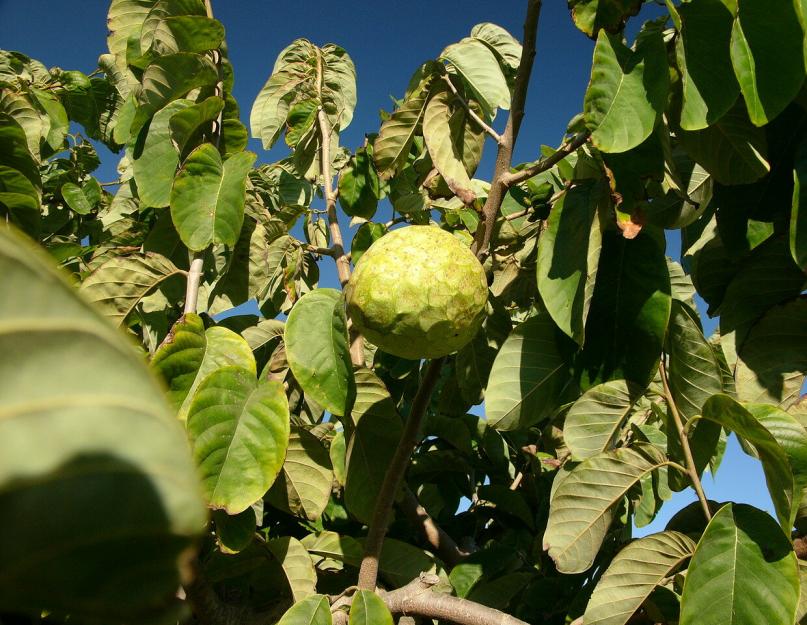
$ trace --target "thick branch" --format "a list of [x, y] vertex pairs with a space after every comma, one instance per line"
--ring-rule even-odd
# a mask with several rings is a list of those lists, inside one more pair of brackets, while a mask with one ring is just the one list
[[511, 167], [513, 151], [524, 114], [524, 108], [536, 50], [537, 28], [543, 0], [528, 0], [528, 7], [524, 25], [524, 37], [521, 60], [516, 77], [511, 103], [511, 110], [498, 149], [494, 174], [489, 193], [482, 211], [483, 218], [476, 233], [473, 250], [479, 257], [486, 255], [489, 246], [497, 216], [508, 188], [503, 182], [504, 176], [509, 173]]
[[444, 79], [455, 97], [465, 109], [469, 116], [490, 136], [500, 145], [502, 142], [502, 137], [475, 112], [464, 98], [459, 93], [448, 75], [444, 75]]
[[420, 529], [426, 539], [444, 563], [451, 568], [469, 555], [460, 549], [456, 543], [433, 519], [419, 502], [415, 494], [408, 486], [404, 485], [403, 490], [403, 498], [399, 505], [411, 524]]
[[412, 406], [397, 448], [387, 469], [376, 503], [365, 544], [364, 553], [358, 577], [358, 585], [360, 589], [374, 590], [376, 585], [379, 559], [393, 504], [411, 456], [420, 439], [421, 424], [435, 386], [438, 380], [444, 358], [438, 358], [431, 361], [422, 380]]
[[418, 579], [397, 590], [381, 595], [391, 613], [420, 616], [432, 619], [446, 620], [461, 625], [527, 625], [524, 621], [492, 608], [450, 595], [435, 592], [430, 589], [440, 581], [437, 576], [424, 574]]
[[699, 500], [707, 520], [710, 521], [712, 517], [709, 507], [697, 470], [691, 450], [685, 427], [670, 389], [665, 364], [664, 366], [663, 357], [659, 364], [659, 370], [664, 390], [665, 397], [671, 414], [675, 423], [678, 434], [683, 450], [686, 463], [686, 469]]
[[583, 145], [585, 144], [589, 136], [589, 132], [584, 132], [578, 134], [571, 140], [563, 144], [555, 153], [548, 157], [540, 159], [539, 161], [532, 165], [516, 172], [509, 172], [503, 175], [501, 180], [503, 185], [508, 188], [527, 180], [538, 174], [548, 170], [574, 152]]

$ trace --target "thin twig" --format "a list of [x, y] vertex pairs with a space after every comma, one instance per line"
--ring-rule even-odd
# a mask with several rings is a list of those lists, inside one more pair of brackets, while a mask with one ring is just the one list
[[448, 75], [446, 73], [443, 77], [453, 94], [463, 107], [471, 118], [490, 136], [499, 144], [501, 145], [503, 139], [501, 135], [500, 135], [489, 125], [471, 108], [469, 104], [459, 93]]
[[[320, 154], [320, 165], [326, 203], [329, 229], [332, 244], [331, 248], [333, 252], [331, 255], [335, 260], [340, 285], [344, 288], [350, 278], [351, 273], [349, 260], [345, 253], [344, 244], [336, 208], [337, 195], [333, 188], [330, 154], [331, 127], [324, 109], [320, 106], [317, 116], [321, 139]], [[351, 341], [350, 351], [352, 363], [356, 366], [364, 366], [364, 352], [362, 342], [354, 337]], [[323, 76], [322, 61], [321, 55], [317, 54], [317, 88], [321, 97]]]
[[335, 250], [331, 247], [326, 248], [309, 245], [304, 245], [303, 248], [308, 252], [316, 255], [325, 256], [334, 256]]
[[557, 151], [548, 157], [541, 159], [534, 164], [519, 171], [505, 173], [501, 179], [502, 184], [509, 188], [550, 169], [586, 143], [589, 136], [589, 132], [583, 132], [578, 134], [570, 140], [558, 148]]
[[509, 173], [512, 162], [513, 151], [524, 114], [525, 103], [536, 50], [537, 30], [543, 0], [529, 0], [524, 26], [524, 37], [521, 60], [516, 77], [511, 102], [511, 109], [498, 149], [494, 173], [487, 199], [482, 210], [482, 219], [476, 233], [473, 248], [478, 257], [486, 256], [494, 228], [496, 219], [508, 188], [503, 182], [504, 176]]
[[375, 507], [365, 542], [364, 553], [358, 577], [358, 585], [360, 589], [374, 590], [376, 585], [380, 553], [389, 522], [394, 501], [414, 449], [420, 441], [420, 431], [422, 422], [433, 391], [440, 375], [440, 370], [445, 358], [438, 358], [430, 361], [414, 400], [398, 445], [388, 467], [379, 493], [376, 499]]
[[694, 460], [685, 428], [676, 404], [673, 398], [669, 385], [665, 366], [662, 358], [659, 364], [659, 370], [666, 400], [671, 414], [675, 423], [684, 454], [686, 465], [686, 469], [699, 500], [707, 520], [711, 521], [712, 516], [709, 507]]

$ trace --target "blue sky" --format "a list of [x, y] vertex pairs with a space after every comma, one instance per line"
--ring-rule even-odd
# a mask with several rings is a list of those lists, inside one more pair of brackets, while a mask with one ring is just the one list
[[[358, 76], [358, 103], [352, 125], [342, 133], [342, 144], [354, 149], [362, 144], [365, 133], [378, 131], [380, 108], [391, 109], [390, 96], [400, 96], [417, 65], [438, 55], [445, 46], [467, 36], [473, 25], [487, 21], [496, 22], [521, 39], [525, 0], [412, 0], [406, 2], [295, 0], [213, 0], [215, 16], [225, 24], [230, 57], [235, 69], [235, 96], [241, 106], [243, 122], [247, 123], [252, 102], [267, 78], [278, 52], [296, 37], [305, 37], [320, 45], [331, 42], [344, 46], [355, 62]], [[542, 11], [535, 68], [526, 106], [526, 113], [515, 155], [515, 162], [533, 160], [540, 154], [540, 144], [558, 145], [569, 119], [581, 109], [590, 69], [593, 43], [573, 27], [563, 0], [546, 1]], [[104, 0], [0, 0], [0, 47], [23, 52], [47, 65], [89, 72], [96, 68], [97, 57], [106, 50], [106, 11], [109, 3]], [[742, 453], [733, 438], [716, 480], [707, 475], [704, 486], [709, 498], [750, 503], [773, 511], [758, 462]], [[662, 529], [672, 514], [696, 498], [690, 489], [673, 497], [653, 524], [637, 532], [642, 535]], [[102, 153], [104, 164], [97, 174], [102, 181], [115, 180], [116, 156]], [[489, 141], [477, 176], [489, 179], [493, 168], [494, 149]], [[324, 261], [321, 286], [338, 286], [332, 264]], [[268, 156], [254, 139], [250, 146], [263, 162], [281, 157], [275, 150]], [[678, 237], [669, 237], [669, 255], [677, 257]], [[648, 6], [642, 16], [655, 17], [659, 8]], [[505, 120], [502, 114], [493, 124], [500, 131]], [[707, 335], [716, 324], [706, 320]]]

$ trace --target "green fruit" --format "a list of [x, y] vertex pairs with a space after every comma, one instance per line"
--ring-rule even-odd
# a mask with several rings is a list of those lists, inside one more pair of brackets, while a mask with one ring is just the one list
[[433, 226], [410, 226], [393, 231], [376, 241], [362, 256], [345, 290], [348, 314], [357, 328], [369, 341], [390, 354], [409, 359], [436, 358], [455, 352], [471, 340], [482, 323], [488, 292], [486, 276], [482, 266], [468, 247], [450, 233]]

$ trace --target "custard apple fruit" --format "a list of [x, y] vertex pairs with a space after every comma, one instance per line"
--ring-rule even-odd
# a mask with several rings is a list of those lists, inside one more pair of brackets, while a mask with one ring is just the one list
[[378, 240], [363, 254], [345, 290], [348, 314], [359, 331], [371, 342], [386, 352], [406, 359], [436, 358], [455, 352], [471, 340], [482, 323], [488, 294], [487, 281], [482, 266], [468, 247], [450, 233], [433, 226], [408, 226], [391, 232]]

